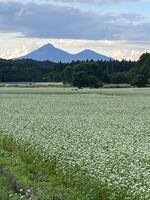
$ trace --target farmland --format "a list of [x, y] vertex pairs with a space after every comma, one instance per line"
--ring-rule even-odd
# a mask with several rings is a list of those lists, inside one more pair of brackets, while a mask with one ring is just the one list
[[93, 200], [150, 200], [150, 89], [91, 89], [76, 90], [69, 88], [0, 88], [0, 141], [1, 147], [24, 159], [25, 162], [29, 162], [42, 173], [47, 174], [55, 174], [59, 179], [61, 183], [65, 183], [67, 187], [80, 189], [81, 193], [78, 198], [72, 196], [72, 200], [80, 199]]

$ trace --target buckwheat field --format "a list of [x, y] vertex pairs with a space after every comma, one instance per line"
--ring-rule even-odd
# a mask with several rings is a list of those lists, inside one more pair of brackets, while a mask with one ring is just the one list
[[19, 145], [22, 156], [27, 153], [30, 159], [35, 160], [36, 164], [42, 165], [45, 170], [51, 170], [66, 180], [72, 179], [76, 183], [80, 185], [83, 192], [83, 196], [88, 200], [146, 200], [150, 200], [150, 89], [142, 89], [102, 90], [99, 92], [79, 93], [77, 91], [64, 94], [60, 93], [55, 94], [47, 92], [43, 93], [41, 88], [41, 92], [35, 94], [23, 92], [19, 94], [16, 88], [16, 93], [7, 93], [7, 88], [5, 93], [4, 90], [0, 95], [0, 126], [1, 140], [7, 140], [7, 145], [12, 143], [13, 148], [15, 149], [15, 144]]

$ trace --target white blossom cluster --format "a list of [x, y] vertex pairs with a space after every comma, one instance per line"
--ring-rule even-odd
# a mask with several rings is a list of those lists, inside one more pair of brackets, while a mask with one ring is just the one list
[[[91, 179], [91, 183], [96, 184], [110, 192], [112, 200], [116, 200], [120, 194], [120, 199], [131, 200], [150, 200], [150, 95], [124, 95], [118, 96], [94, 94], [59, 94], [55, 95], [29, 94], [0, 94], [0, 130], [3, 134], [12, 136], [19, 143], [26, 149], [28, 145], [33, 147], [35, 151], [39, 152], [42, 160], [49, 160], [50, 163], [55, 162], [57, 168], [63, 170], [67, 174], [72, 174], [80, 180], [84, 171]], [[24, 144], [28, 144], [26, 147]]]

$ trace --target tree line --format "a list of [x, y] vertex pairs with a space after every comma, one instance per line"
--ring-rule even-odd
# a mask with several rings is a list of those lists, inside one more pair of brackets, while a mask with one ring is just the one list
[[95, 62], [92, 60], [88, 61], [74, 61], [70, 63], [54, 63], [50, 61], [36, 61], [28, 59], [14, 60], [10, 60], [0, 59], [0, 82], [62, 82], [65, 84], [70, 84], [79, 88], [84, 87], [93, 87], [95, 88], [103, 86], [104, 83], [109, 84], [130, 84], [134, 86], [143, 87], [150, 83], [150, 53], [145, 53], [140, 57], [138, 61], [130, 61], [124, 60], [120, 61], [116, 60], [104, 61], [99, 61]]

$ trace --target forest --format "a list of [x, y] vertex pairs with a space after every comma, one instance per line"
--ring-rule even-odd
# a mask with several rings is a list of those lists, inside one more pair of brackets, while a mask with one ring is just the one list
[[99, 61], [95, 62], [92, 60], [88, 61], [79, 61], [68, 63], [54, 63], [50, 61], [45, 61], [41, 62], [33, 60], [28, 59], [14, 60], [10, 60], [0, 59], [0, 82], [62, 82], [67, 85], [67, 84], [81, 88], [84, 87], [89, 87], [96, 88], [101, 87], [105, 84], [129, 84], [133, 86], [142, 87], [147, 86], [150, 82], [150, 53], [144, 53], [139, 59], [138, 61], [130, 61], [124, 60], [120, 61], [116, 60], [106, 61]]

